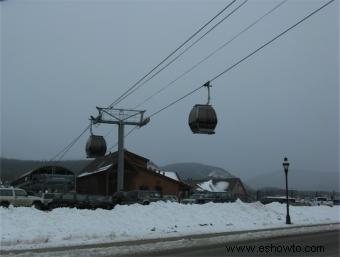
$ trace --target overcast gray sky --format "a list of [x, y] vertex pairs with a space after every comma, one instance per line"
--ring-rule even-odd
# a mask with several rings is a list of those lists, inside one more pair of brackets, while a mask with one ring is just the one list
[[[87, 126], [89, 115], [96, 115], [95, 106], [107, 106], [166, 56], [195, 31], [231, 1], [174, 1], [16, 0], [0, 1], [1, 11], [1, 157], [44, 160], [49, 159], [76, 137]], [[201, 90], [154, 117], [148, 125], [136, 131], [126, 138], [126, 148], [150, 159], [160, 166], [176, 162], [199, 162], [222, 167], [236, 175], [249, 177], [281, 169], [282, 158], [287, 155], [295, 169], [329, 172], [339, 171], [339, 101], [338, 0], [214, 82], [212, 90], [212, 103], [217, 112], [219, 120], [215, 136], [192, 135], [187, 123], [188, 115], [194, 103], [206, 103], [206, 90]], [[206, 62], [149, 102], [141, 107], [150, 114], [210, 79], [327, 1], [317, 0], [289, 0], [278, 9]], [[279, 2], [275, 0], [251, 0], [242, 7], [173, 64], [121, 103], [121, 107], [132, 107], [175, 78], [239, 32]], [[85, 158], [84, 146], [89, 134], [87, 132], [64, 158], [69, 159]], [[93, 132], [106, 135], [112, 128], [108, 125], [102, 125]], [[109, 147], [117, 141], [116, 129], [107, 140]], [[237, 0], [230, 11], [243, 1]]]

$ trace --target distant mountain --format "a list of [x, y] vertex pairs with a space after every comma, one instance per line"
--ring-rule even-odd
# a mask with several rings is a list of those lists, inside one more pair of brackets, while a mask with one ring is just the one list
[[[335, 191], [339, 192], [339, 173], [335, 172], [323, 172], [300, 170], [293, 170], [288, 173], [289, 188], [293, 190], [323, 191]], [[285, 188], [285, 176], [283, 171], [279, 171], [260, 175], [249, 179], [245, 179], [244, 182], [249, 185], [255, 189], [268, 188]]]
[[0, 177], [3, 182], [7, 181], [11, 181], [15, 179], [24, 173], [42, 166], [55, 165], [64, 167], [72, 171], [77, 174], [91, 161], [87, 160], [80, 160], [58, 161], [42, 161], [20, 160], [14, 159], [0, 158]]
[[199, 163], [175, 163], [173, 164], [172, 164], [161, 167], [162, 170], [168, 171], [172, 171], [177, 172], [177, 173], [181, 179], [181, 180], [192, 179], [206, 179], [210, 177], [219, 178], [228, 178], [235, 177], [227, 171], [221, 168], [207, 165]]

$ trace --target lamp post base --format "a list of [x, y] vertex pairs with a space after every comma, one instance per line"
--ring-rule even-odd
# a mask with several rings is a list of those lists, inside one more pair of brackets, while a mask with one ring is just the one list
[[286, 218], [286, 224], [291, 224], [291, 220], [289, 215], [287, 215]]

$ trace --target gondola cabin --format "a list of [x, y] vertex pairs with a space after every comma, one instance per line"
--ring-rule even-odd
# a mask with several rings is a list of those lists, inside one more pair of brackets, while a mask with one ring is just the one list
[[217, 125], [217, 117], [216, 113], [214, 109], [211, 105], [207, 104], [197, 104], [195, 105], [194, 105], [189, 115], [189, 117], [188, 121], [191, 131], [195, 134], [215, 134], [215, 129]]
[[86, 146], [86, 150], [87, 158], [95, 158], [100, 157], [105, 155], [107, 149], [106, 142], [103, 136], [95, 135], [92, 134], [87, 141]]

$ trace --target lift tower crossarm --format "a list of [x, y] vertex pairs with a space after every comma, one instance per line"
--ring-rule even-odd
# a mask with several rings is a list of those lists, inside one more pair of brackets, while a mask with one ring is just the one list
[[150, 121], [150, 117], [144, 118], [145, 110], [118, 109], [111, 107], [106, 108], [96, 107], [99, 113], [97, 117], [91, 116], [91, 120], [93, 124], [101, 123], [106, 124], [113, 124], [118, 125], [118, 159], [117, 166], [118, 164], [117, 173], [117, 191], [121, 191], [124, 190], [124, 129], [125, 125], [132, 125], [142, 127], [146, 125]]

